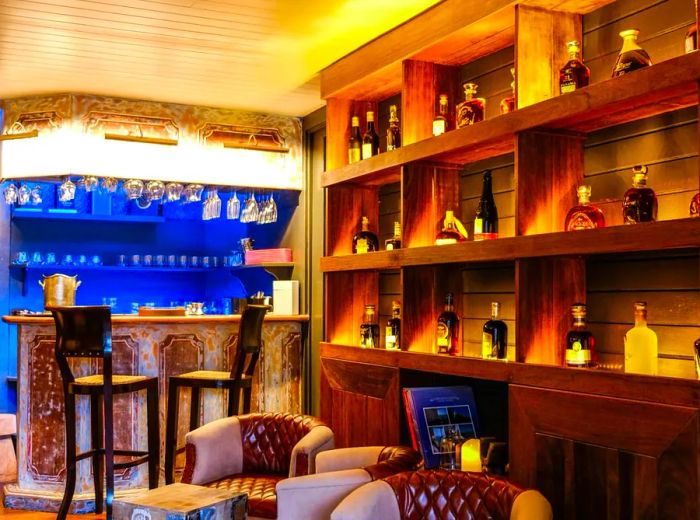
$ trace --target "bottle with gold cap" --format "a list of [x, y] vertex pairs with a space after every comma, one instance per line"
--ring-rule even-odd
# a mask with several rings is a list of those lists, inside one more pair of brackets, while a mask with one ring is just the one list
[[363, 348], [380, 348], [379, 331], [379, 327], [376, 320], [375, 305], [365, 305], [365, 310], [363, 320], [360, 326], [360, 346]]
[[569, 56], [569, 60], [560, 71], [559, 76], [560, 93], [563, 94], [582, 88], [588, 85], [590, 80], [590, 70], [583, 62], [581, 58], [581, 49], [579, 41], [569, 41], [567, 45]]
[[567, 366], [574, 367], [590, 367], [595, 366], [596, 360], [595, 339], [591, 331], [588, 329], [586, 321], [587, 309], [586, 305], [582, 303], [576, 303], [571, 306], [572, 323], [572, 327], [568, 332], [566, 338], [566, 346], [565, 361]]
[[623, 203], [623, 220], [625, 224], [632, 224], [646, 222], [652, 222], [656, 220], [658, 207], [657, 199], [654, 191], [647, 186], [648, 170], [647, 166], [634, 166], [633, 171], [633, 187], [627, 190], [624, 196]]
[[648, 327], [647, 318], [647, 302], [639, 301], [634, 303], [635, 326], [626, 333], [624, 337], [624, 366], [625, 372], [643, 374], [654, 375], [658, 375], [658, 341], [656, 333]]
[[353, 237], [352, 250], [353, 254], [360, 254], [377, 251], [379, 250], [378, 236], [369, 230], [369, 219], [364, 215], [361, 220], [361, 230]]
[[639, 31], [638, 29], [629, 29], [618, 33], [623, 39], [623, 44], [613, 69], [612, 77], [620, 76], [648, 66], [652, 65], [651, 59], [645, 50], [640, 47], [637, 42]]
[[468, 234], [461, 221], [455, 217], [453, 210], [447, 210], [443, 221], [442, 230], [437, 234], [435, 242], [436, 245], [447, 245], [465, 241], [468, 236]]
[[565, 226], [565, 231], [572, 231], [605, 227], [605, 218], [602, 210], [590, 202], [591, 192], [591, 187], [586, 185], [582, 185], [577, 188], [578, 205], [570, 209], [566, 217]]
[[392, 317], [387, 322], [385, 330], [385, 348], [389, 350], [400, 350], [401, 348], [400, 336], [401, 320], [401, 303], [397, 300], [392, 301]]
[[448, 96], [445, 94], [439, 94], [439, 101], [438, 110], [432, 124], [432, 130], [433, 136], [439, 136], [450, 130], [448, 104]]
[[485, 98], [475, 97], [477, 93], [478, 85], [467, 81], [463, 86], [465, 97], [464, 101], [457, 105], [455, 123], [456, 128], [460, 128], [477, 123], [484, 119], [485, 111]]
[[396, 221], [394, 223], [394, 229], [392, 238], [385, 240], [385, 250], [389, 251], [401, 248], [401, 227], [400, 222]]
[[351, 119], [351, 133], [348, 145], [348, 150], [349, 156], [348, 160], [349, 164], [359, 162], [362, 158], [362, 137], [359, 126], [359, 117], [353, 116]]

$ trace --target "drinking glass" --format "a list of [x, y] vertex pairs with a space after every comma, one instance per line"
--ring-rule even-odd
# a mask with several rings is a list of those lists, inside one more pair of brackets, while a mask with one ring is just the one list
[[166, 202], [174, 202], [179, 201], [182, 195], [183, 191], [183, 185], [179, 183], [169, 183], [165, 186]]
[[118, 179], [110, 177], [102, 178], [102, 189], [109, 193], [115, 193], [118, 187]]
[[171, 267], [176, 267], [177, 265], [177, 259], [176, 255], [168, 255], [167, 262], [168, 260], [168, 266]]
[[123, 255], [119, 255], [118, 260], [118, 265], [123, 267], [126, 266], [127, 261], [126, 260], [126, 255], [122, 254]]
[[18, 190], [17, 203], [20, 205], [24, 205], [28, 203], [30, 199], [31, 190], [26, 184], [22, 184]]
[[101, 256], [97, 255], [93, 255], [90, 260], [90, 263], [94, 266], [99, 266], [103, 264]]
[[66, 254], [62, 256], [61, 264], [65, 266], [69, 266], [73, 265], [74, 261], [73, 260], [73, 256], [70, 254]]
[[148, 267], [152, 266], [153, 262], [153, 258], [152, 255], [144, 255], [143, 260], [143, 265]]
[[204, 256], [201, 261], [202, 267], [206, 268], [210, 268], [211, 266], [210, 257], [208, 256]]
[[124, 182], [123, 187], [128, 199], [133, 200], [137, 199], [143, 194], [144, 185], [142, 181], [137, 179], [131, 179]]
[[179, 260], [179, 266], [184, 268], [188, 266], [188, 256], [186, 255], [180, 255]]
[[155, 180], [151, 180], [146, 185], [146, 196], [149, 200], [154, 201], [159, 201], [163, 198], [165, 191], [165, 186], [163, 182]]
[[155, 265], [161, 267], [165, 265], [165, 256], [161, 254], [155, 256]]
[[33, 265], [43, 265], [44, 261], [43, 256], [40, 252], [34, 252], [32, 253], [31, 262], [29, 262]]
[[199, 267], [199, 257], [195, 255], [190, 257], [190, 266], [193, 267]]
[[29, 259], [28, 254], [26, 251], [20, 251], [15, 254], [13, 261], [13, 264], [18, 265], [23, 265], [27, 264]]
[[45, 263], [48, 265], [54, 265], [58, 262], [57, 261], [56, 253], [52, 252], [47, 252], [46, 257]]
[[73, 201], [75, 197], [76, 185], [67, 177], [62, 183], [59, 188], [59, 200], [62, 202], [68, 202]]
[[86, 266], [88, 262], [87, 256], [82, 254], [78, 256], [78, 265], [82, 266]]
[[84, 184], [86, 192], [91, 192], [98, 188], [99, 183], [99, 179], [95, 176], [86, 176], [81, 179]]
[[131, 265], [134, 266], [140, 266], [141, 264], [141, 256], [137, 254], [135, 254], [131, 256]]
[[43, 201], [41, 191], [41, 187], [37, 184], [31, 191], [30, 198], [32, 199], [30, 200], [31, 204], [36, 206], [42, 204]]
[[240, 206], [240, 201], [237, 196], [237, 192], [236, 194], [235, 190], [233, 196], [228, 200], [227, 207], [227, 219], [232, 220], [239, 219], [241, 207]]
[[11, 183], [5, 188], [4, 192], [4, 197], [6, 204], [13, 204], [17, 202], [18, 196], [18, 190], [16, 184]]
[[197, 202], [201, 201], [203, 190], [204, 192], [204, 186], [200, 184], [188, 184], [184, 189], [183, 193], [187, 202]]

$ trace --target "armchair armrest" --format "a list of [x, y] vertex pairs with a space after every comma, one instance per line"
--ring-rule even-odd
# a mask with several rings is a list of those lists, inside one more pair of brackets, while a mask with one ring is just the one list
[[361, 468], [376, 464], [379, 456], [383, 449], [383, 446], [374, 446], [370, 447], [359, 447], [335, 449], [326, 451], [319, 453], [316, 459], [316, 474], [350, 469]]
[[323, 451], [332, 449], [334, 446], [334, 441], [333, 432], [327, 426], [317, 426], [312, 429], [303, 437], [299, 441], [292, 450], [289, 473], [289, 477], [311, 474], [315, 472], [315, 463], [316, 455]]
[[315, 474], [291, 478], [280, 481], [276, 486], [278, 510], [277, 520], [297, 520], [301, 518], [313, 519], [330, 518], [331, 513], [334, 509], [346, 496], [359, 487], [369, 482], [371, 478], [367, 472], [361, 469], [352, 469], [320, 474]]
[[228, 417], [210, 422], [186, 434], [186, 463], [182, 478], [182, 482], [196, 485], [210, 482], [242, 471], [243, 459], [240, 425], [238, 417]]

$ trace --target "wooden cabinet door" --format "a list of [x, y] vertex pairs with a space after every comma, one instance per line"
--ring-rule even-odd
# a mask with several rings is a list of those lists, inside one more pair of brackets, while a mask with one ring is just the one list
[[550, 501], [554, 510], [554, 518], [575, 520], [602, 519], [698, 519], [698, 409], [622, 399], [511, 385], [509, 395], [511, 479], [521, 484], [539, 489]]
[[334, 433], [336, 447], [368, 446], [375, 445], [395, 445], [399, 443], [399, 369], [327, 358], [321, 358], [321, 418], [329, 424]]

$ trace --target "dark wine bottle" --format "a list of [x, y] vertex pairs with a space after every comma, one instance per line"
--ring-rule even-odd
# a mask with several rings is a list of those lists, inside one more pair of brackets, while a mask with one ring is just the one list
[[498, 215], [492, 191], [492, 175], [490, 170], [486, 170], [483, 175], [483, 186], [482, 193], [477, 210], [476, 217], [474, 223], [474, 241], [493, 239], [498, 238]]
[[375, 130], [374, 113], [373, 111], [367, 111], [367, 130], [363, 136], [362, 145], [362, 160], [377, 155], [379, 152], [379, 137]]
[[487, 359], [496, 359], [503, 360], [507, 359], [507, 335], [508, 331], [507, 326], [504, 322], [499, 319], [500, 302], [491, 302], [491, 319], [486, 322], [483, 327], [482, 342], [482, 358]]

